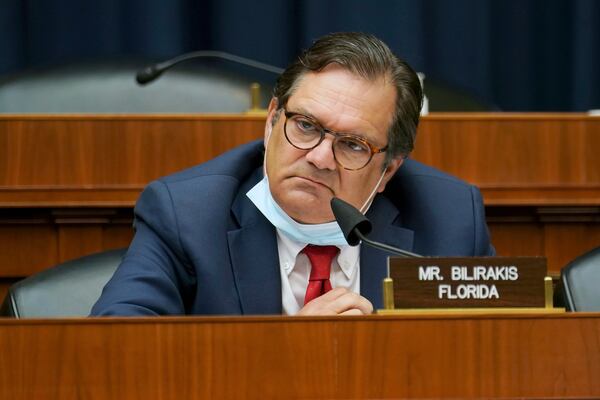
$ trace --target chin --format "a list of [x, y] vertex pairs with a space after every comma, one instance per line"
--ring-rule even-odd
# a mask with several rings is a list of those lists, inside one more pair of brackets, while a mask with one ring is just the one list
[[292, 193], [287, 193], [282, 202], [278, 201], [279, 205], [289, 216], [298, 222], [306, 224], [314, 224], [318, 223], [329, 222], [334, 219], [333, 215], [330, 209], [330, 203], [329, 199], [323, 199], [304, 193], [300, 195], [295, 195]]
[[300, 223], [303, 224], [318, 224], [332, 222], [334, 219], [333, 214], [329, 217], [318, 216], [314, 216], [300, 215], [296, 217], [290, 215], [295, 221]]

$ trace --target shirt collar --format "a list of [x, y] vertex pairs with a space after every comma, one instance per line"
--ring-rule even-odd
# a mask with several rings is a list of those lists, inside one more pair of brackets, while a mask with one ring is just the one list
[[[296, 264], [296, 260], [299, 253], [306, 247], [307, 243], [300, 243], [290, 238], [278, 229], [276, 229], [278, 238], [278, 242], [281, 246], [279, 254], [281, 258], [280, 262], [283, 267], [285, 272], [288, 276], [293, 270]], [[341, 249], [337, 259], [338, 264], [346, 277], [350, 279], [354, 273], [358, 270], [358, 264], [360, 253], [360, 247], [347, 245], [343, 246], [336, 246]]]

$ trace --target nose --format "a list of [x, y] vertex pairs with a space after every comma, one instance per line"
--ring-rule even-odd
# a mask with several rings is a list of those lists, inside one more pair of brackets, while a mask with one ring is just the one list
[[306, 159], [315, 166], [319, 169], [335, 170], [337, 167], [335, 160], [332, 146], [333, 144], [333, 138], [325, 137], [321, 143], [316, 147], [309, 151], [306, 155]]

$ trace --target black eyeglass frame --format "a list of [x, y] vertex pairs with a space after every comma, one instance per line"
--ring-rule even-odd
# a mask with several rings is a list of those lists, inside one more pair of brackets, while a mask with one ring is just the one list
[[[325, 134], [331, 134], [334, 138], [334, 142], [332, 146], [333, 155], [336, 163], [346, 170], [356, 171], [365, 168], [370, 162], [375, 154], [386, 152], [389, 146], [387, 145], [381, 148], [378, 148], [362, 137], [356, 135], [338, 132], [325, 128], [317, 121], [315, 119], [300, 113], [288, 111], [286, 108], [282, 108], [286, 119], [284, 123], [284, 134], [289, 144], [300, 150], [310, 151], [319, 146], [325, 138]], [[370, 150], [370, 154], [369, 158], [364, 165], [358, 168], [349, 168], [345, 166], [337, 159], [334, 146], [337, 141], [344, 138], [351, 138], [360, 142], [367, 146]], [[304, 118], [312, 122], [315, 126], [319, 128], [321, 136], [317, 143], [313, 146], [309, 148], [302, 148], [293, 143], [288, 136], [287, 131], [287, 122], [292, 118], [298, 116]]]

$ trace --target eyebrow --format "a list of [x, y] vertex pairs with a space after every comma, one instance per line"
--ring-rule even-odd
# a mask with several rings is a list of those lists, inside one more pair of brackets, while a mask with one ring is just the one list
[[374, 140], [362, 132], [357, 132], [339, 131], [328, 128], [323, 125], [319, 118], [315, 116], [309, 111], [300, 106], [300, 107], [296, 108], [297, 111], [287, 110], [294, 113], [301, 114], [305, 116], [310, 118], [316, 122], [323, 128], [336, 133], [341, 134], [351, 135], [357, 137], [359, 137], [369, 142], [374, 144]]

